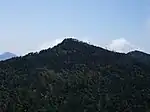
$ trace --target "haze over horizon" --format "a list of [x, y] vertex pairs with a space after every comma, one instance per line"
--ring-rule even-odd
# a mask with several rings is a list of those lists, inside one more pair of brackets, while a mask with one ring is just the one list
[[131, 50], [138, 49], [150, 53], [150, 48], [149, 44], [150, 38], [149, 39], [150, 21], [150, 0], [127, 0], [123, 1], [115, 0], [96, 0], [92, 1], [80, 0], [73, 1], [65, 0], [57, 1], [59, 0], [31, 0], [22, 1], [16, 0], [6, 0], [0, 2], [0, 38], [1, 45], [0, 48], [0, 53], [6, 52], [10, 52], [14, 53], [18, 55], [22, 55], [27, 53], [41, 50], [55, 45], [60, 42], [67, 37], [74, 37], [82, 41], [91, 42], [89, 43], [120, 52], [127, 52]]

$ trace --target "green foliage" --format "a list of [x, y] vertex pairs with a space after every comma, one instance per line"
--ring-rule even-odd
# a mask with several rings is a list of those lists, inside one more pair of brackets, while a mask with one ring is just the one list
[[62, 43], [52, 48], [53, 49], [44, 50], [39, 53], [31, 53], [25, 56], [11, 59], [6, 61], [0, 62], [0, 112], [149, 112], [150, 110], [150, 69], [150, 64], [144, 61], [145, 60], [150, 60], [147, 54], [145, 59], [141, 61], [134, 56], [130, 54], [124, 54], [113, 52], [84, 43], [77, 40], [71, 39], [65, 39]]

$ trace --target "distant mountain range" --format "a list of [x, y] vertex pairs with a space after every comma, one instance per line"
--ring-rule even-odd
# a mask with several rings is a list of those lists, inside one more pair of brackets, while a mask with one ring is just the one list
[[8, 52], [4, 52], [6, 53], [0, 54], [0, 61], [9, 59], [15, 57], [16, 57], [16, 55], [12, 53]]

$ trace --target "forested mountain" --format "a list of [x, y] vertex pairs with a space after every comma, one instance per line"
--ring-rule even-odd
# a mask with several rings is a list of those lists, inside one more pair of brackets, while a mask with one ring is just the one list
[[13, 57], [16, 57], [16, 55], [12, 53], [8, 52], [6, 52], [0, 55], [0, 61], [3, 60], [9, 59]]
[[0, 61], [0, 112], [150, 112], [150, 63], [146, 61], [150, 61], [148, 54], [139, 53], [131, 52], [127, 54], [114, 52], [79, 41], [75, 39], [65, 39], [63, 42], [52, 48], [47, 49], [42, 51], [38, 53], [30, 53], [26, 56], [13, 58], [5, 61]]
[[146, 53], [139, 51], [134, 51], [130, 52], [127, 54], [133, 57], [139, 61], [141, 62], [149, 65], [150, 63], [150, 55]]

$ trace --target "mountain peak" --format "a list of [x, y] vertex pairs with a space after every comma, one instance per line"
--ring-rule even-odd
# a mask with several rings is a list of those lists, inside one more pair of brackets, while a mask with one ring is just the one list
[[15, 57], [16, 57], [16, 55], [10, 52], [4, 52], [4, 53], [0, 55], [0, 61], [3, 60], [9, 59]]
[[126, 54], [131, 55], [133, 56], [134, 55], [141, 55], [150, 56], [150, 55], [146, 53], [141, 51], [135, 50], [136, 51], [132, 51]]
[[10, 52], [5, 52], [2, 54], [9, 55], [16, 55]]
[[86, 45], [88, 44], [82, 41], [76, 40], [78, 39], [71, 38], [67, 38], [65, 39], [60, 43], [53, 48], [58, 47], [60, 47], [68, 49], [74, 48], [78, 48], [77, 47], [87, 44]]
[[79, 40], [72, 38], [67, 38], [63, 40], [62, 43], [64, 44], [65, 43], [69, 43], [80, 42]]
[[64, 42], [73, 41], [80, 41], [78, 39], [72, 38], [66, 38], [62, 41]]

